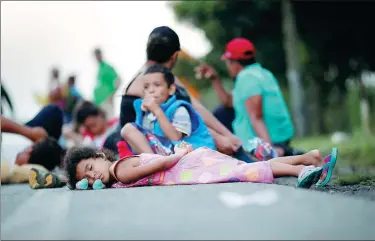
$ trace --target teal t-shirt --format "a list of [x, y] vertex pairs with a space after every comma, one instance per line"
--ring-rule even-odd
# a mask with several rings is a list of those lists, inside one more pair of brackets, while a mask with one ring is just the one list
[[116, 89], [115, 86], [115, 80], [119, 77], [114, 69], [114, 68], [107, 63], [103, 61], [99, 64], [99, 70], [97, 78], [97, 84], [94, 91], [94, 103], [98, 105], [102, 104]]
[[272, 143], [279, 143], [291, 139], [294, 134], [294, 127], [288, 109], [277, 81], [273, 74], [258, 63], [254, 63], [244, 68], [237, 76], [233, 91], [233, 104], [235, 112], [235, 119], [233, 123], [233, 129], [236, 136], [237, 136], [245, 143], [250, 139], [256, 137], [256, 133], [253, 130], [249, 116], [245, 106], [245, 101], [252, 96], [261, 95], [262, 97], [263, 118], [271, 139]]

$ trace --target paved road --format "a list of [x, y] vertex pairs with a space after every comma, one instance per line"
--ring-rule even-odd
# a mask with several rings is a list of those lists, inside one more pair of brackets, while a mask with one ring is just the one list
[[[227, 184], [160, 187], [151, 187], [124, 189], [112, 189], [93, 191], [71, 191], [66, 188], [33, 191], [26, 185], [17, 185], [1, 186], [1, 239], [143, 239], [175, 239], [286, 239], [334, 239], [338, 240], [357, 239], [362, 240], [375, 238], [375, 202], [343, 196], [297, 189], [288, 186], [239, 183]], [[218, 197], [221, 192], [228, 191], [246, 195], [260, 190], [272, 190], [278, 195], [278, 201], [268, 206], [248, 205], [235, 209], [228, 208]]]

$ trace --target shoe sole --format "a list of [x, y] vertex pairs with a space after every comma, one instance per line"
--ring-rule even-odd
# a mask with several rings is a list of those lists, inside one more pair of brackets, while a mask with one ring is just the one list
[[305, 176], [302, 180], [298, 182], [297, 187], [299, 188], [303, 188], [307, 189], [311, 187], [312, 185], [317, 183], [318, 182], [323, 171], [323, 169], [321, 168], [318, 169], [312, 172], [308, 175]]
[[316, 184], [316, 187], [320, 188], [325, 186], [330, 182], [333, 172], [333, 170], [336, 164], [337, 160], [338, 153], [338, 149], [337, 148], [333, 148], [331, 152], [331, 158], [330, 160], [328, 169], [327, 174], [323, 182], [319, 183]]
[[56, 185], [57, 182], [55, 177], [50, 173], [44, 176], [38, 170], [34, 168], [33, 167], [30, 171], [29, 180], [29, 184], [32, 189], [49, 188], [50, 188]]

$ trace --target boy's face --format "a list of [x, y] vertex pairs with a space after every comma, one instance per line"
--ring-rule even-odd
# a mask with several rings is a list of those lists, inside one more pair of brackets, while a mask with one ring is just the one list
[[89, 185], [93, 185], [94, 181], [97, 179], [101, 179], [104, 185], [105, 184], [109, 182], [111, 177], [110, 174], [109, 169], [111, 165], [111, 162], [107, 160], [107, 159], [103, 157], [104, 158], [92, 158], [83, 160], [79, 162], [76, 168], [76, 179], [79, 181], [83, 179], [83, 178], [87, 178], [89, 183]]
[[21, 152], [17, 154], [15, 164], [20, 165], [28, 164], [29, 162], [30, 157], [33, 149], [32, 150], [32, 146], [27, 147], [25, 150], [24, 150]]
[[174, 84], [172, 84], [169, 88], [164, 78], [164, 75], [161, 73], [152, 73], [144, 76], [144, 98], [154, 97], [156, 103], [160, 105], [160, 104], [164, 103], [168, 100], [169, 96], [174, 94], [176, 88]]

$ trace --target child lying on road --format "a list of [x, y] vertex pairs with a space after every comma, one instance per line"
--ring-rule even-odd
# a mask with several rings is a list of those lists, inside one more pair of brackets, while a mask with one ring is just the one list
[[[143, 154], [128, 157], [115, 161], [113, 155], [106, 151], [100, 151], [90, 148], [74, 148], [69, 151], [65, 158], [70, 188], [74, 189], [79, 181], [85, 178], [88, 180], [89, 185], [93, 185], [94, 181], [99, 179], [108, 187], [130, 187], [152, 185], [175, 185], [212, 183], [243, 182], [273, 183], [274, 177], [291, 176], [299, 177], [297, 187], [304, 188], [310, 188], [313, 184], [324, 185], [329, 182], [337, 157], [337, 149], [334, 148], [331, 155], [326, 164], [322, 159], [318, 150], [314, 150], [302, 155], [296, 156], [275, 158], [268, 161], [250, 163], [246, 163], [207, 148], [200, 148], [192, 151], [192, 146], [183, 142], [182, 145], [174, 147], [175, 153], [168, 156], [163, 156], [156, 154]], [[317, 184], [320, 178], [323, 183]]]

